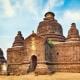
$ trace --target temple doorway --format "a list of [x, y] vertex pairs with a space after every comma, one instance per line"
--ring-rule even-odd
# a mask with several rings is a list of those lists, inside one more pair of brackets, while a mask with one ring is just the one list
[[28, 72], [31, 72], [35, 71], [37, 64], [37, 58], [34, 54], [33, 56], [32, 54], [30, 63], [29, 67]]

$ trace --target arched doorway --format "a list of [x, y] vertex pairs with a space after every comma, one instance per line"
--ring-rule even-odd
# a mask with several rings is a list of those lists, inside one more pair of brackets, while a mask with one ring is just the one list
[[33, 56], [32, 54], [30, 63], [29, 67], [28, 72], [31, 72], [35, 71], [37, 64], [37, 58], [34, 54]]
[[33, 72], [36, 68], [37, 64], [37, 58], [34, 54], [31, 58], [32, 68]]

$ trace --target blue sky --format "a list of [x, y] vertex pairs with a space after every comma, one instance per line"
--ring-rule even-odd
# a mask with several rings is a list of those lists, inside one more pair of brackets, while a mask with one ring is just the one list
[[[49, 11], [50, 11], [54, 12], [56, 16], [55, 17], [58, 22], [62, 25], [64, 34], [66, 36], [72, 22], [75, 22], [77, 26], [77, 27], [80, 31], [80, 0], [0, 0], [0, 48], [4, 49], [3, 50], [5, 55], [4, 55], [6, 58], [6, 52], [7, 48], [10, 48], [11, 47], [15, 37], [17, 33], [17, 31], [22, 31], [22, 33], [25, 39], [30, 33], [31, 35], [32, 31], [33, 29], [36, 32], [37, 27], [40, 21], [42, 21], [44, 17], [44, 14]], [[49, 5], [50, 3], [50, 7]]]

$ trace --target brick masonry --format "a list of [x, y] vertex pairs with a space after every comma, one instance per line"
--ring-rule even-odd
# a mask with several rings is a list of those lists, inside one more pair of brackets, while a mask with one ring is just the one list
[[80, 72], [80, 41], [79, 32], [76, 27], [76, 24], [74, 23], [73, 22], [69, 31], [68, 30], [68, 35], [66, 38], [63, 34], [63, 30], [61, 25], [54, 19], [55, 14], [51, 12], [47, 12], [43, 21], [39, 23], [39, 25], [37, 29], [37, 33], [34, 33], [34, 32], [26, 38], [24, 39], [22, 36], [21, 32], [19, 31], [17, 35], [13, 44], [12, 48], [8, 48], [7, 53], [7, 58], [8, 70], [8, 74], [11, 75], [16, 75], [27, 74], [33, 72], [37, 74], [48, 74], [56, 72]]

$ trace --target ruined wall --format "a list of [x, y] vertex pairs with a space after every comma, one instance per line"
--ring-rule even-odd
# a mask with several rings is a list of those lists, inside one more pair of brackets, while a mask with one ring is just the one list
[[11, 62], [12, 64], [17, 63], [21, 63], [23, 58], [22, 58], [24, 55], [24, 48], [22, 47], [11, 47], [13, 48], [9, 48], [7, 51], [7, 61], [10, 65]]
[[69, 72], [80, 72], [80, 42], [74, 42], [76, 43], [72, 42], [74, 43], [62, 43], [54, 45], [53, 48], [52, 53], [53, 51], [53, 60], [54, 70], [56, 71]]
[[14, 48], [9, 48], [7, 51], [7, 56], [8, 70], [8, 74], [15, 74], [15, 75], [19, 73], [20, 71], [19, 67], [21, 66], [24, 56], [24, 48], [22, 47], [12, 47]]

